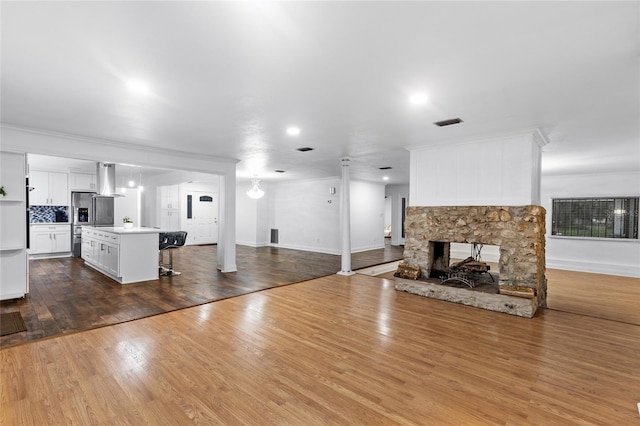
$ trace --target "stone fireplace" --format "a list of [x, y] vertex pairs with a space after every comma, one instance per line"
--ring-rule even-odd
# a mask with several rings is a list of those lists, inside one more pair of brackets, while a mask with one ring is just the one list
[[[420, 268], [422, 278], [415, 280], [396, 278], [396, 289], [420, 295], [464, 304], [525, 317], [533, 317], [538, 307], [546, 307], [545, 248], [545, 209], [539, 206], [530, 205], [526, 206], [462, 206], [440, 207], [410, 207], [406, 208], [404, 263]], [[455, 242], [499, 246], [498, 270], [479, 278], [483, 285], [473, 286], [451, 286], [443, 283], [450, 268], [450, 244]]]

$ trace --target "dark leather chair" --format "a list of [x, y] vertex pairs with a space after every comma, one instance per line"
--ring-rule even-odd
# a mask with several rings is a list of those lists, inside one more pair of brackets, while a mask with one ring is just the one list
[[[173, 270], [173, 249], [181, 247], [186, 243], [187, 231], [176, 231], [174, 232], [161, 232], [159, 235], [159, 274], [163, 276], [167, 276], [180, 275], [181, 273]], [[169, 254], [169, 263], [164, 263], [164, 252], [168, 250]]]

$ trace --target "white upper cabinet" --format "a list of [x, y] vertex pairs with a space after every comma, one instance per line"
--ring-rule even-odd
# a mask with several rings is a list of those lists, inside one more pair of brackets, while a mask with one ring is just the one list
[[167, 186], [162, 186], [159, 188], [160, 192], [160, 209], [180, 209], [180, 190], [179, 185], [169, 185]]
[[96, 191], [97, 187], [96, 176], [95, 174], [87, 173], [82, 173], [72, 172], [69, 177], [70, 181], [70, 191]]
[[29, 174], [29, 184], [32, 189], [29, 195], [29, 205], [43, 205], [62, 206], [69, 205], [69, 196], [68, 173], [43, 171], [37, 170], [31, 170]]

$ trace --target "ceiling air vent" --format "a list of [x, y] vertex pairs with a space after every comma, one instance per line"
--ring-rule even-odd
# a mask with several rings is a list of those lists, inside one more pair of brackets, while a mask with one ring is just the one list
[[285, 170], [275, 170], [276, 173], [285, 173]]
[[453, 118], [455, 119], [441, 120], [443, 121], [434, 122], [435, 125], [441, 127], [457, 124], [461, 123], [464, 121], [459, 118]]
[[315, 148], [307, 147], [303, 147], [301, 148], [297, 148], [297, 150], [303, 152], [311, 151]]
[[383, 167], [379, 167], [379, 170], [389, 170], [393, 168], [390, 166], [385, 166]]

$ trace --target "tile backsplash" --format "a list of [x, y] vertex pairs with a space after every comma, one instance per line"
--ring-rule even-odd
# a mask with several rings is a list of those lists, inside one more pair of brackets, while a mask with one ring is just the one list
[[69, 221], [68, 212], [68, 206], [32, 206], [29, 208], [30, 216], [30, 223], [44, 223], [67, 222]]

